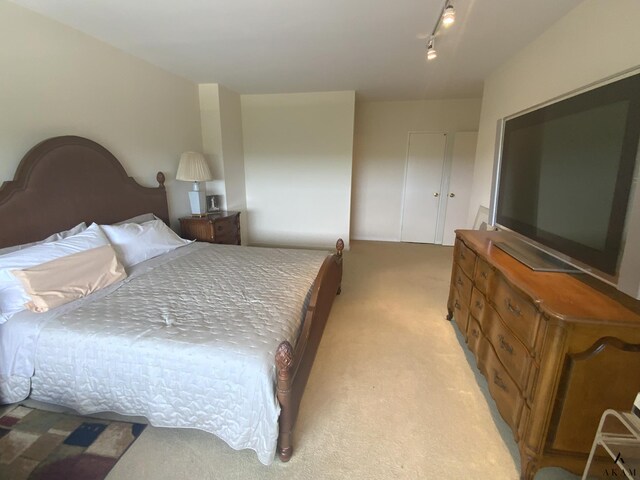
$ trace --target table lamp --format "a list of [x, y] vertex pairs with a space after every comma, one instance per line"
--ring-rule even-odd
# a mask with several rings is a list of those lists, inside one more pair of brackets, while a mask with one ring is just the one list
[[189, 192], [190, 205], [192, 215], [202, 215], [206, 213], [205, 191], [200, 189], [199, 182], [204, 181], [211, 180], [212, 178], [209, 168], [203, 155], [197, 152], [184, 152], [181, 156], [176, 176], [177, 180], [193, 182], [193, 190]]

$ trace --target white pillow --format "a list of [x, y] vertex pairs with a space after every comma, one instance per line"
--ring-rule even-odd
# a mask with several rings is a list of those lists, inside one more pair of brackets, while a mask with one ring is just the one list
[[191, 241], [182, 239], [160, 220], [156, 219], [142, 224], [129, 223], [121, 225], [102, 225], [101, 227], [116, 251], [120, 262], [127, 268], [190, 243]]
[[93, 224], [81, 232], [66, 238], [52, 242], [42, 243], [7, 254], [0, 256], [0, 323], [3, 323], [15, 314], [25, 309], [25, 304], [30, 301], [20, 282], [10, 271], [26, 269], [69, 255], [109, 244], [108, 240], [97, 224]]
[[41, 241], [25, 244], [7, 247], [0, 249], [0, 255], [4, 255], [10, 253], [30, 247], [36, 245], [44, 243], [48, 243], [60, 240], [74, 235], [83, 231], [87, 229], [87, 225], [83, 222], [70, 229], [62, 232], [56, 233], [48, 237]]
[[65, 239], [72, 236], [82, 232], [88, 228], [85, 222], [82, 222], [71, 229], [62, 232], [56, 233], [48, 237], [42, 241], [37, 243], [48, 243]]
[[142, 224], [146, 222], [154, 220], [158, 218], [152, 213], [147, 213], [145, 214], [137, 215], [137, 216], [112, 224], [115, 225], [122, 225], [127, 223], [131, 223]]
[[94, 292], [126, 278], [125, 268], [118, 262], [116, 252], [111, 244], [104, 245], [61, 257], [30, 268], [11, 271], [20, 280], [25, 291], [31, 299], [25, 307], [34, 312], [45, 312], [51, 309], [84, 297]]

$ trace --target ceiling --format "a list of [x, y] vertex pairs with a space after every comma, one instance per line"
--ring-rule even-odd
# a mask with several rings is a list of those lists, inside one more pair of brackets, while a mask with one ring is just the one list
[[481, 97], [484, 77], [534, 39], [582, 0], [452, 0], [456, 10], [456, 22], [448, 28], [440, 28], [436, 37], [437, 59], [425, 62], [425, 42], [438, 18], [445, 0], [71, 0], [12, 0], [16, 3], [77, 29], [131, 54], [198, 83], [220, 83], [241, 94], [276, 93], [346, 90], [357, 90], [360, 99], [389, 100]]

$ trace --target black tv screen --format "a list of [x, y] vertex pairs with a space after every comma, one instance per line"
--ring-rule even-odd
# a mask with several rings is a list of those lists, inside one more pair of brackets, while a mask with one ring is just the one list
[[527, 237], [541, 244], [610, 275], [616, 275], [619, 257], [622, 247], [624, 226], [638, 150], [640, 130], [640, 73], [507, 120], [504, 126], [496, 206], [496, 223]]

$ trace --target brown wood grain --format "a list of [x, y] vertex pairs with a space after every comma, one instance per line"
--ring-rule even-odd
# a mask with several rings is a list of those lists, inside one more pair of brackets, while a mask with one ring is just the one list
[[341, 291], [341, 286], [343, 262], [342, 255], [344, 243], [341, 238], [336, 243], [336, 253], [326, 258], [320, 269], [314, 286], [298, 340], [294, 348], [287, 342], [283, 342], [276, 351], [277, 396], [281, 406], [281, 411], [279, 422], [278, 455], [280, 459], [285, 462], [289, 460], [293, 452], [293, 432], [303, 394], [334, 299]]
[[[640, 316], [607, 294], [601, 293], [608, 288], [604, 285], [599, 289], [580, 280], [587, 274], [568, 275], [563, 273], [535, 272], [495, 246], [495, 242], [504, 241], [508, 238], [503, 232], [477, 231], [459, 231], [460, 238], [464, 239], [464, 243], [482, 256], [484, 260], [496, 269], [500, 270], [504, 278], [517, 288], [521, 289], [538, 304], [540, 310], [550, 315], [571, 317], [573, 321], [608, 321], [613, 323], [636, 325], [640, 320]], [[640, 308], [640, 301], [635, 301], [634, 304]]]

